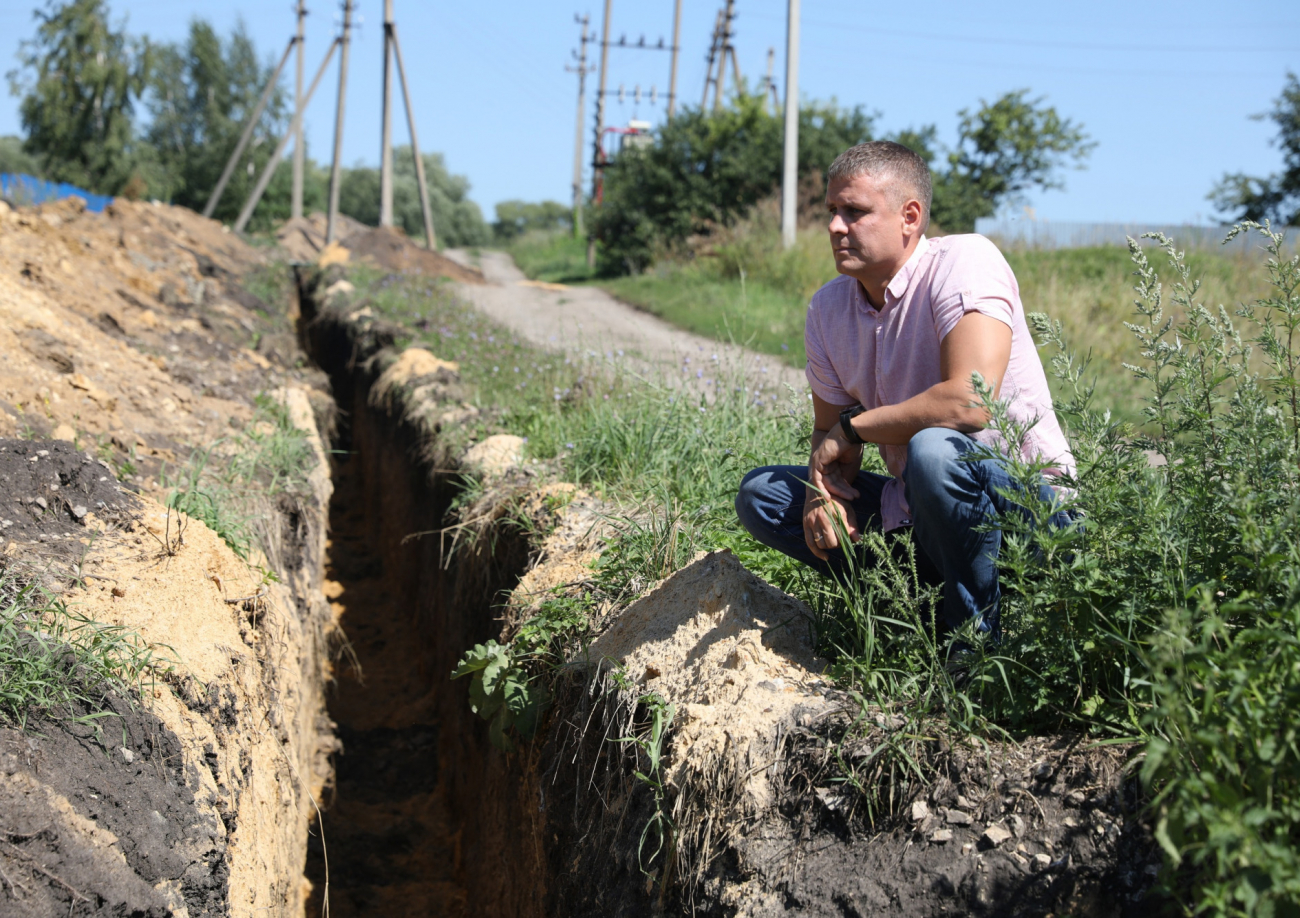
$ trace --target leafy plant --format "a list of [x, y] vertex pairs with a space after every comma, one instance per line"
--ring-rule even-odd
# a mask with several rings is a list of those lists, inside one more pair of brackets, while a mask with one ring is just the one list
[[[635, 745], [645, 760], [645, 767], [634, 770], [634, 777], [652, 792], [656, 809], [643, 828], [638, 843], [638, 865], [645, 875], [652, 876], [650, 866], [660, 854], [665, 854], [670, 866], [674, 848], [676, 832], [668, 806], [668, 795], [662, 772], [664, 748], [668, 732], [675, 715], [675, 707], [659, 694], [652, 692], [637, 698], [637, 708], [644, 710], [649, 719], [647, 729], [641, 734], [618, 738], [616, 742]], [[654, 848], [647, 857], [645, 853], [646, 843], [652, 832], [655, 840]], [[667, 866], [662, 874], [665, 886], [670, 876]]]
[[450, 676], [455, 679], [470, 675], [469, 702], [472, 711], [488, 722], [490, 739], [497, 748], [506, 751], [514, 747], [508, 731], [513, 729], [525, 738], [530, 738], [536, 729], [540, 715], [548, 699], [545, 690], [531, 684], [527, 674], [516, 663], [510, 646], [490, 640], [485, 644], [477, 644], [465, 654]]

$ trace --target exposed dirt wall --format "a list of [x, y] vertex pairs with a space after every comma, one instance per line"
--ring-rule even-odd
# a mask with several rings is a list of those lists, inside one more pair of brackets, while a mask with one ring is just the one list
[[[169, 666], [157, 669], [135, 708], [122, 696], [107, 699], [116, 716], [81, 726], [58, 716], [0, 730], [0, 914], [296, 915], [307, 892], [301, 875], [314, 796], [328, 779], [332, 732], [323, 704], [330, 609], [320, 589], [331, 482], [311, 403], [326, 403], [318, 379], [298, 368], [291, 302], [263, 302], [243, 281], [264, 262], [263, 254], [211, 222], [179, 208], [118, 202], [104, 215], [85, 214], [75, 200], [0, 214], [0, 437], [0, 473], [0, 533], [6, 582], [38, 583], [77, 613], [140, 635]], [[167, 510], [158, 475], [165, 462], [172, 471], [196, 449], [219, 445], [253, 416], [255, 394], [273, 392], [312, 444], [316, 462], [305, 490], [277, 498], [257, 523], [268, 536], [268, 554], [245, 561], [201, 523]]]

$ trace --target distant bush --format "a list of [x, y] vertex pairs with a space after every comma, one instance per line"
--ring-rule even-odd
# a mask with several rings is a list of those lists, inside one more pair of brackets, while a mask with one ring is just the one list
[[572, 228], [572, 209], [555, 201], [529, 202], [518, 200], [508, 200], [497, 204], [495, 208], [496, 220], [491, 226], [497, 243], [507, 244], [528, 232], [562, 231]]
[[[731, 105], [716, 111], [687, 109], [658, 129], [651, 145], [623, 149], [606, 170], [604, 201], [593, 209], [592, 234], [600, 243], [599, 269], [605, 275], [641, 272], [664, 253], [678, 253], [690, 237], [730, 226], [780, 186], [783, 150], [783, 121], [770, 113], [762, 98], [739, 94]], [[1002, 204], [1016, 200], [1029, 189], [1061, 188], [1060, 169], [1081, 163], [1093, 148], [1082, 128], [1020, 89], [972, 110], [959, 111], [958, 142], [951, 151], [939, 151], [935, 126], [901, 132], [891, 137], [926, 158], [934, 172], [933, 220], [949, 232], [971, 232], [977, 218], [993, 214]], [[821, 178], [835, 157], [853, 145], [873, 139], [873, 117], [860, 108], [842, 109], [833, 102], [807, 104], [800, 109], [798, 167], [802, 212], [820, 205], [824, 186]]]
[[[731, 105], [716, 112], [687, 108], [657, 130], [652, 145], [624, 149], [606, 170], [604, 201], [592, 211], [592, 235], [600, 242], [599, 267], [604, 274], [635, 273], [645, 269], [661, 251], [681, 246], [690, 236], [733, 223], [780, 184], [783, 122], [769, 113], [763, 98], [740, 94]], [[800, 109], [799, 174], [825, 170], [836, 155], [854, 144], [871, 139], [872, 118], [862, 110], [815, 103]]]
[[[489, 229], [477, 204], [467, 198], [470, 186], [467, 177], [450, 174], [441, 153], [422, 154], [429, 193], [434, 231], [440, 246], [476, 246], [486, 244], [491, 238]], [[410, 237], [424, 237], [424, 227], [413, 156], [409, 145], [395, 148], [393, 153], [394, 165], [393, 197], [394, 221]], [[358, 166], [344, 172], [340, 190], [340, 212], [369, 225], [378, 225], [380, 198], [380, 174], [377, 168]]]
[[23, 149], [23, 143], [21, 138], [14, 136], [0, 136], [0, 173], [7, 174], [26, 174], [41, 178], [41, 171], [37, 160]]

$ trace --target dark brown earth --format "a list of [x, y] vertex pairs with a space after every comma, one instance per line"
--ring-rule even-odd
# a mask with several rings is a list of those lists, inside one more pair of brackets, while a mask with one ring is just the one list
[[391, 559], [388, 565], [372, 534], [380, 525], [374, 503], [366, 498], [359, 458], [342, 448], [337, 455], [326, 585], [349, 640], [328, 705], [342, 749], [334, 758], [336, 784], [326, 800], [323, 847], [318, 833], [312, 840], [306, 873], [317, 891], [306, 912], [318, 915], [325, 883], [325, 848], [329, 857], [330, 914], [339, 918], [355, 916], [460, 916], [466, 914], [467, 891], [457, 880], [459, 848], [447, 809], [447, 788], [439, 773], [439, 731], [430, 697], [436, 686], [421, 676], [423, 641], [412, 635], [412, 609], [402, 601]]
[[21, 556], [29, 568], [41, 557], [61, 559], [67, 566], [86, 550], [89, 533], [85, 525], [92, 516], [106, 522], [125, 522], [139, 503], [132, 494], [120, 486], [111, 466], [86, 451], [77, 450], [71, 442], [55, 440], [28, 440], [0, 438], [0, 570]]
[[[109, 715], [84, 723], [62, 718], [34, 717], [23, 730], [0, 728], [0, 887], [0, 913], [18, 918], [64, 918], [69, 915], [166, 917], [180, 898], [191, 916], [226, 916], [225, 829], [195, 808], [193, 789], [197, 776], [182, 771], [180, 741], [152, 713], [111, 694], [105, 701]], [[86, 832], [69, 830], [88, 820], [99, 831], [88, 844]], [[170, 896], [156, 888], [162, 883], [180, 896]]]

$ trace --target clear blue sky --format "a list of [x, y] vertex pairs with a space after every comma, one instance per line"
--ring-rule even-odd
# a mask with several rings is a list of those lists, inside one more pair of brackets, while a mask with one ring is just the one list
[[[1272, 123], [1249, 120], [1279, 94], [1287, 68], [1300, 71], [1300, 8], [1258, 0], [1052, 4], [1038, 2], [890, 4], [803, 0], [801, 95], [879, 111], [881, 130], [935, 122], [943, 139], [953, 140], [957, 110], [1025, 86], [1083, 125], [1099, 144], [1085, 171], [1068, 173], [1066, 190], [1038, 195], [1031, 201], [1040, 217], [1060, 220], [1204, 222], [1212, 216], [1205, 192], [1226, 169], [1265, 174], [1280, 166]], [[469, 176], [473, 197], [490, 217], [493, 204], [508, 198], [567, 200], [573, 153], [576, 77], [563, 69], [578, 41], [574, 13], [588, 13], [599, 29], [602, 0], [498, 0], [480, 3], [396, 0], [397, 21], [411, 78], [422, 147], [444, 152], [451, 170]], [[293, 29], [292, 0], [110, 0], [114, 17], [155, 40], [180, 40], [192, 16], [205, 16], [226, 32], [242, 17], [266, 59], [277, 56]], [[345, 162], [378, 160], [382, 0], [361, 0], [347, 103]], [[661, 117], [669, 63], [667, 53], [611, 49], [611, 87], [628, 86], [628, 100], [608, 107], [611, 122]], [[784, 0], [737, 0], [737, 44], [743, 74], [752, 81], [763, 75], [769, 46], [776, 48], [779, 86], [784, 74]], [[721, 0], [683, 0], [680, 96], [693, 105], [700, 101], [710, 32]], [[671, 39], [673, 0], [613, 0], [612, 37]], [[20, 39], [32, 35], [32, 0], [0, 2], [0, 71], [11, 69]], [[334, 77], [327, 77], [308, 116], [309, 152], [325, 160], [332, 144]], [[312, 71], [337, 25], [339, 3], [309, 0], [308, 73]], [[0, 96], [0, 134], [20, 133], [16, 100]], [[657, 85], [662, 105], [633, 105], [630, 89]]]

